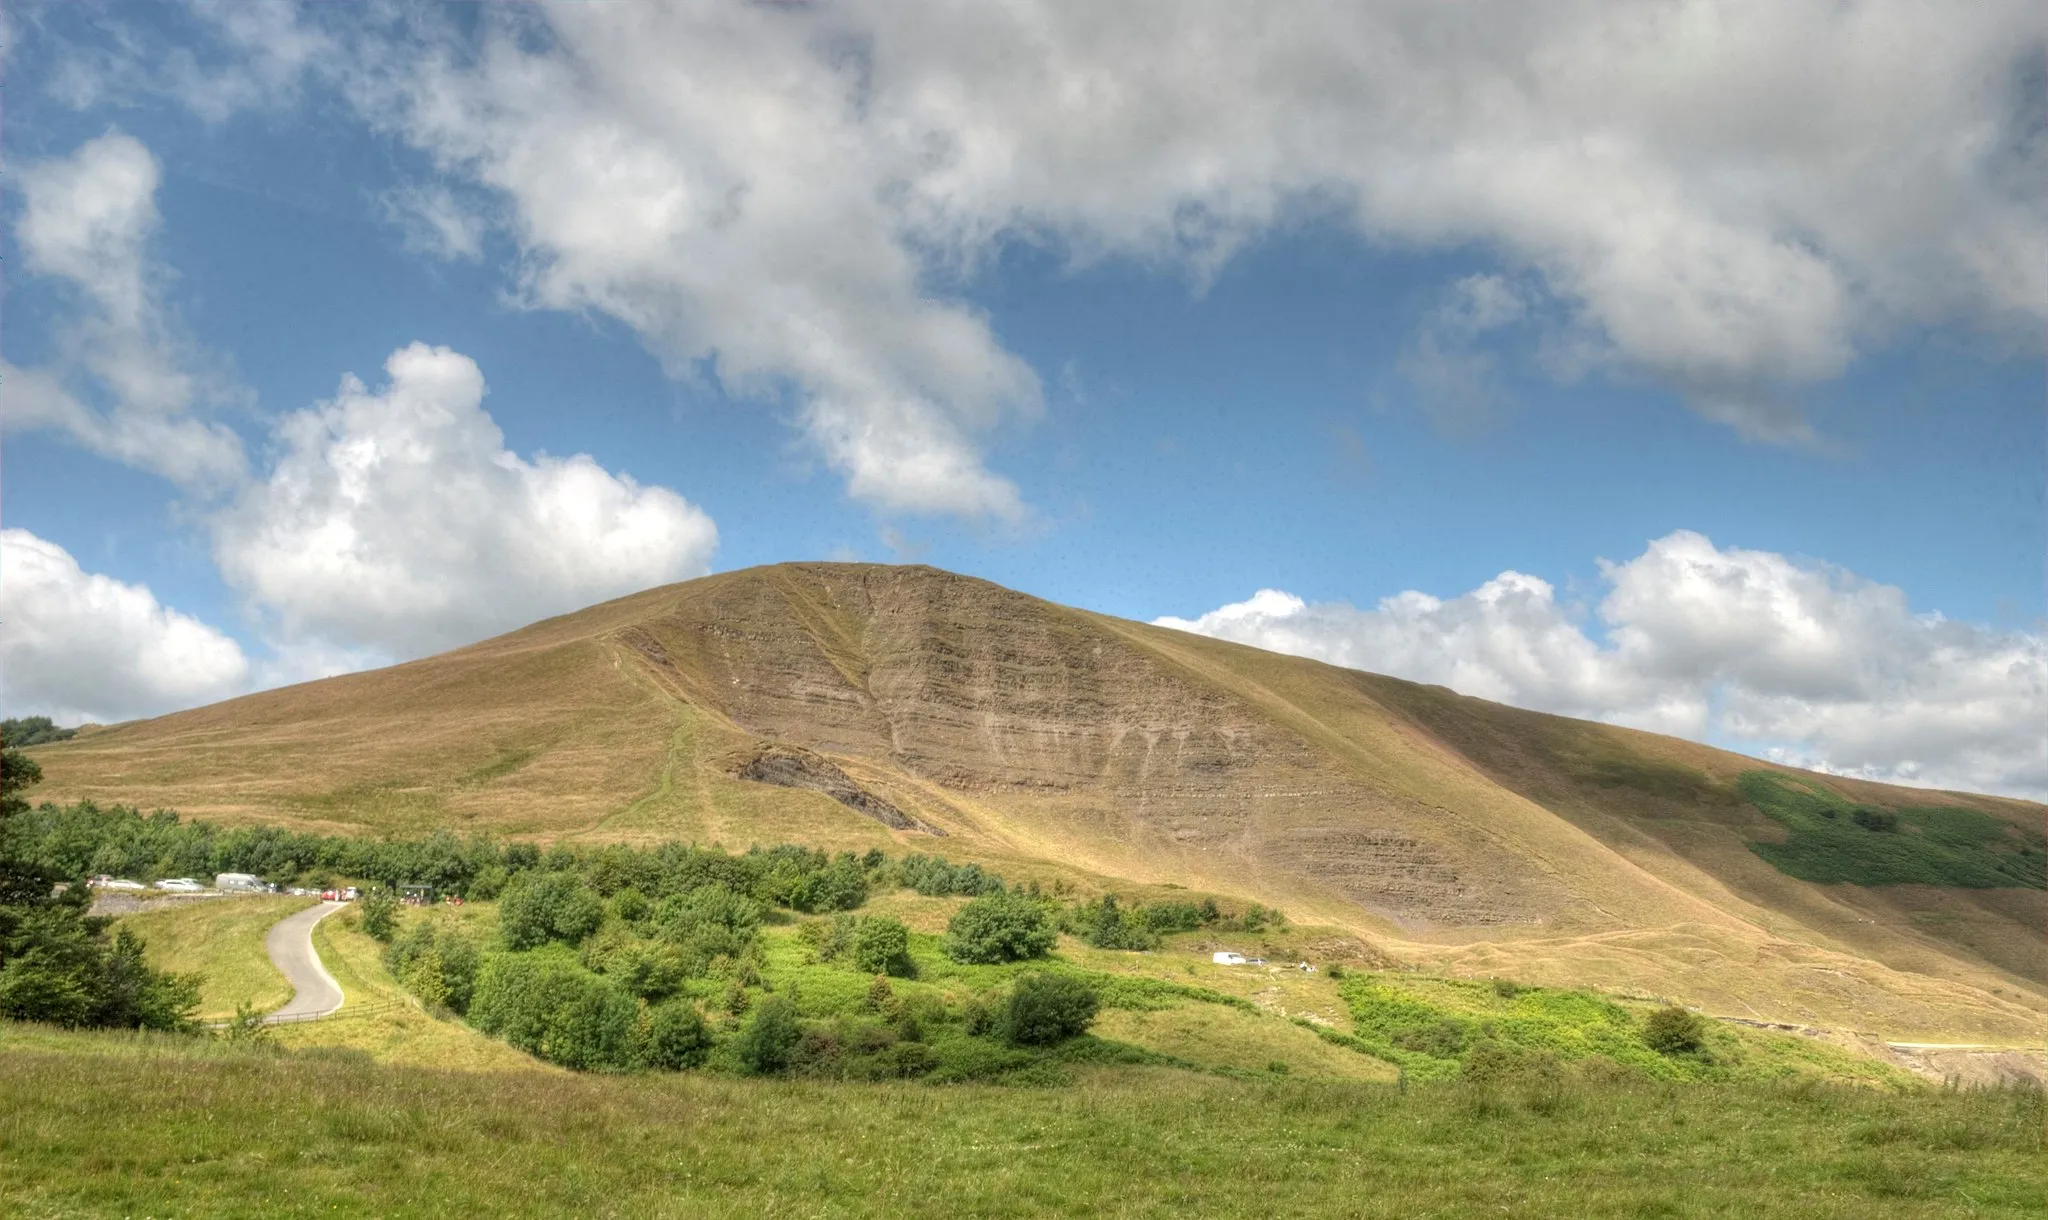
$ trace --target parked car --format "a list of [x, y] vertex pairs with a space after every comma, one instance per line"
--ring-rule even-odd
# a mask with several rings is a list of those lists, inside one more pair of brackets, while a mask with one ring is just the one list
[[155, 883], [155, 888], [163, 891], [181, 893], [195, 893], [204, 892], [206, 887], [194, 879], [188, 878], [172, 878], [160, 880]]
[[346, 902], [355, 901], [361, 898], [361, 892], [359, 888], [354, 886], [348, 886], [343, 889], [340, 896], [340, 900]]
[[89, 883], [90, 887], [95, 889], [121, 891], [145, 891], [148, 887], [137, 881], [101, 875], [92, 879]]

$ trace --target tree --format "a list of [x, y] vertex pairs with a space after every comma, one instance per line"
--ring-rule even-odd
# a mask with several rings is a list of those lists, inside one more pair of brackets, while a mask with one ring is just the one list
[[584, 969], [563, 949], [534, 952], [493, 954], [485, 958], [477, 978], [469, 1015], [475, 1027], [552, 1062], [580, 1070], [619, 1069], [632, 1065], [639, 1005], [621, 989]]
[[794, 1005], [781, 996], [774, 996], [758, 1007], [737, 1036], [735, 1050], [740, 1063], [750, 1075], [771, 1075], [786, 1069], [802, 1035]]
[[999, 890], [968, 902], [949, 923], [945, 946], [948, 956], [961, 963], [989, 964], [1044, 956], [1056, 941], [1056, 933], [1043, 907], [1030, 899]]
[[8, 747], [25, 747], [67, 740], [76, 734], [76, 729], [58, 727], [45, 715], [0, 721], [0, 741]]
[[708, 1053], [711, 1037], [705, 1022], [694, 1006], [682, 999], [652, 1006], [647, 1012], [642, 1031], [640, 1059], [647, 1066], [665, 1070], [680, 1070], [701, 1064]]
[[381, 890], [373, 893], [363, 900], [361, 910], [362, 927], [365, 933], [381, 943], [390, 944], [396, 935], [399, 907], [397, 900], [387, 891]]
[[1056, 974], [1027, 974], [1018, 980], [1004, 1011], [1000, 1027], [1005, 1040], [1016, 1046], [1051, 1045], [1084, 1033], [1098, 1011], [1099, 1000], [1093, 989], [1080, 979]]
[[900, 920], [884, 915], [861, 920], [854, 934], [852, 952], [855, 968], [865, 973], [908, 977], [913, 969], [908, 950], [908, 930]]
[[42, 778], [39, 765], [14, 749], [0, 749], [0, 1017], [47, 1022], [60, 1025], [166, 1029], [189, 1029], [198, 1000], [198, 978], [155, 971], [146, 964], [142, 942], [125, 928], [107, 937], [107, 920], [88, 915], [89, 896], [81, 870], [66, 871], [49, 866], [23, 842], [17, 824], [30, 808], [23, 792]]
[[1697, 1053], [1705, 1048], [1705, 1023], [1697, 1013], [1675, 1005], [1661, 1008], [1654, 1012], [1646, 1019], [1643, 1034], [1644, 1043], [1651, 1049], [1663, 1055], [1672, 1056]]
[[602, 901], [574, 873], [525, 871], [516, 875], [504, 890], [500, 904], [500, 924], [507, 946], [515, 950], [531, 949], [554, 940], [577, 945], [601, 925], [605, 913]]

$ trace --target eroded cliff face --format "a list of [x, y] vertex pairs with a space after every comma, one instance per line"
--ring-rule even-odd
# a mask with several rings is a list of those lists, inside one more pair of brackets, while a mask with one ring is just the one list
[[669, 614], [620, 633], [636, 655], [749, 733], [821, 752], [882, 762], [951, 790], [1015, 807], [1057, 803], [1066, 814], [1127, 821], [1166, 844], [1225, 860], [1239, 858], [1292, 870], [1402, 924], [1479, 924], [1538, 921], [1559, 898], [1543, 881], [1503, 859], [1490, 865], [1439, 841], [1450, 828], [1420, 803], [1367, 783], [1259, 710], [1116, 636], [1086, 616], [979, 581], [923, 568], [805, 565], [778, 568], [770, 579], [706, 583], [679, 600]]

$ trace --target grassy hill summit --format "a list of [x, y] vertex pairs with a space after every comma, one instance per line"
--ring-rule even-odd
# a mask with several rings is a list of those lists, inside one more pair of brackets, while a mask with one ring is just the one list
[[2023, 1043], [2048, 1030], [2048, 894], [2040, 804], [1817, 776], [1673, 738], [1500, 706], [1447, 691], [1086, 612], [929, 567], [818, 563], [755, 568], [649, 590], [421, 661], [271, 691], [34, 747], [46, 799], [167, 807], [216, 821], [412, 837], [442, 826], [549, 842], [807, 843], [835, 849], [927, 850], [1090, 892], [1196, 890], [1267, 904], [1375, 955], [1440, 971], [1670, 996], [1716, 1013], [1905, 1040]]

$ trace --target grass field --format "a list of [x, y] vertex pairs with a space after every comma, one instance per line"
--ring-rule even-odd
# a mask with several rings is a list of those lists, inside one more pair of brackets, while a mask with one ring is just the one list
[[278, 920], [317, 901], [313, 898], [253, 896], [185, 901], [175, 907], [129, 915], [120, 922], [145, 939], [149, 961], [155, 968], [183, 973], [198, 972], [203, 976], [199, 1017], [216, 1019], [234, 1016], [237, 1006], [245, 1003], [260, 1011], [271, 1011], [291, 999], [292, 987], [268, 960], [263, 941], [268, 931]]
[[1528, 1090], [1273, 1080], [1255, 1083], [1143, 1068], [1096, 1071], [1064, 1089], [779, 1083], [686, 1076], [601, 1077], [551, 1073], [482, 1074], [377, 1064], [358, 1052], [283, 1052], [169, 1038], [74, 1034], [0, 1027], [0, 1209], [11, 1215], [313, 1215], [863, 1216], [1202, 1215], [1825, 1217], [2039, 1216], [2048, 1203], [2039, 1093], [1895, 1093], [1825, 1087], [1573, 1084]]

